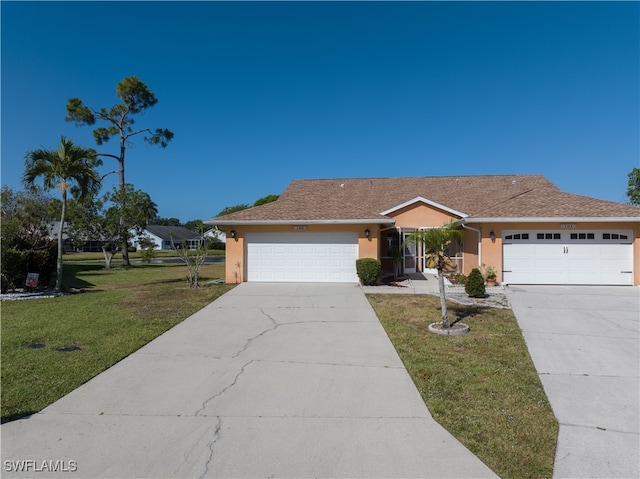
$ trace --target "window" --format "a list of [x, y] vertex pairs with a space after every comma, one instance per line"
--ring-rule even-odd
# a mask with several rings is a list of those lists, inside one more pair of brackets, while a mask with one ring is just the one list
[[507, 235], [503, 238], [506, 240], [528, 240], [529, 238], [529, 234], [527, 233], [522, 233], [520, 234], [513, 234]]
[[628, 239], [628, 235], [615, 233], [603, 233], [602, 235], [602, 239], [605, 240], [626, 240]]
[[562, 238], [561, 233], [537, 233], [536, 235], [536, 239], [541, 240], [559, 240]]
[[595, 238], [595, 234], [593, 233], [571, 233], [570, 238], [572, 240], [594, 240]]

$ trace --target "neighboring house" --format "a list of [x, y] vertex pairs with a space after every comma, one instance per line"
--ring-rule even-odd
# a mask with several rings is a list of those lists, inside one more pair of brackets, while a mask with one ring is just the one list
[[[542, 175], [493, 175], [473, 176], [308, 180], [294, 180], [277, 201], [215, 218], [204, 223], [225, 227], [228, 238], [226, 249], [226, 281], [356, 282], [355, 259], [367, 257], [380, 259], [386, 272], [392, 273], [394, 252], [411, 232], [455, 222], [464, 233], [462, 243], [451, 247], [457, 270], [468, 275], [473, 268], [484, 264], [496, 267], [499, 281], [509, 284], [587, 284], [640, 285], [640, 207], [571, 194], [560, 190]], [[422, 248], [408, 243], [400, 254], [402, 273], [426, 271]]]
[[219, 227], [215, 227], [210, 229], [203, 234], [203, 237], [208, 240], [214, 240], [219, 243], [226, 243], [226, 233], [218, 228]]
[[[63, 233], [63, 245], [66, 252], [76, 251], [77, 252], [102, 252], [102, 245], [106, 242], [102, 240], [89, 240], [83, 239], [83, 242], [81, 246], [74, 246], [68, 234], [67, 230], [69, 225], [66, 221]], [[57, 241], [59, 229], [60, 221], [55, 221], [47, 225], [49, 239]]]
[[185, 241], [190, 249], [195, 249], [199, 243], [203, 241], [200, 235], [184, 227], [178, 226], [148, 225], [144, 227], [142, 234], [137, 234], [135, 230], [130, 231], [134, 245], [140, 249], [139, 241], [141, 237], [146, 237], [151, 239], [155, 244], [154, 250], [169, 250], [181, 248]]

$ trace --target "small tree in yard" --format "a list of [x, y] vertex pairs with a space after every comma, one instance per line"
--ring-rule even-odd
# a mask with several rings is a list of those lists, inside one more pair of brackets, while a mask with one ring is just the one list
[[200, 287], [199, 282], [199, 272], [206, 259], [207, 255], [206, 241], [202, 240], [199, 241], [195, 250], [190, 250], [186, 241], [183, 241], [179, 248], [174, 246], [180, 258], [187, 265], [187, 275], [188, 283], [190, 288], [196, 288]]
[[[110, 269], [111, 262], [114, 256], [119, 250], [119, 246], [122, 242], [124, 229], [128, 235], [129, 230], [134, 229], [139, 235], [147, 222], [155, 217], [157, 213], [157, 207], [148, 194], [140, 190], [134, 190], [133, 185], [127, 184], [124, 190], [115, 188], [100, 199], [96, 198], [91, 198], [77, 204], [71, 209], [69, 233], [78, 245], [86, 241], [100, 241], [105, 263], [105, 269]], [[125, 220], [124, 224], [120, 221]]]
[[152, 239], [147, 236], [143, 236], [138, 239], [138, 244], [141, 250], [141, 258], [144, 263], [150, 263], [152, 259], [156, 257], [156, 253], [155, 249], [156, 243]]
[[451, 260], [448, 254], [448, 247], [453, 241], [462, 239], [462, 232], [452, 224], [448, 224], [441, 227], [415, 231], [408, 236], [403, 244], [403, 249], [407, 242], [419, 243], [423, 245], [426, 252], [425, 258], [427, 268], [437, 268], [440, 300], [442, 315], [442, 328], [448, 328], [451, 326], [448, 318], [446, 302], [444, 275], [444, 271], [447, 266], [451, 264]]

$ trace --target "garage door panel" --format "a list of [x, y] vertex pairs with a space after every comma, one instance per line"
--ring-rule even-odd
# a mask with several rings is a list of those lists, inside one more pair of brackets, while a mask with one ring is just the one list
[[602, 261], [598, 258], [590, 258], [586, 257], [578, 258], [572, 257], [567, 260], [568, 265], [568, 269], [573, 272], [582, 272], [587, 273], [591, 272], [595, 270], [600, 270]]
[[297, 233], [293, 234], [279, 233], [263, 234], [247, 234], [247, 281], [313, 282], [357, 282], [355, 263], [358, 254], [357, 243], [358, 239], [356, 233]]
[[[630, 241], [611, 241], [612, 233], [606, 239], [602, 231], [595, 231], [588, 236], [580, 234], [576, 241], [576, 234], [565, 231], [554, 231], [552, 241], [547, 241], [547, 235], [544, 236], [529, 232], [528, 239], [521, 242], [503, 242], [503, 282], [515, 284], [585, 284], [633, 285], [633, 249]], [[631, 232], [623, 232], [628, 238], [632, 237]], [[505, 237], [512, 233], [504, 231]], [[523, 234], [518, 236], [525, 238]]]

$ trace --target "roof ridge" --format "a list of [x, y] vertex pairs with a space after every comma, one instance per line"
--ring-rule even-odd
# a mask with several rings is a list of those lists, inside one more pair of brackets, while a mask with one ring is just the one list
[[494, 178], [517, 177], [536, 177], [543, 178], [550, 182], [544, 175], [537, 173], [506, 173], [504, 174], [479, 174], [443, 175], [429, 175], [407, 176], [391, 176], [369, 177], [347, 177], [325, 178], [300, 178], [291, 180], [292, 183], [295, 182], [336, 181], [335, 182], [352, 180], [399, 180], [420, 179], [424, 179], [428, 178], [433, 179], [460, 178]]

